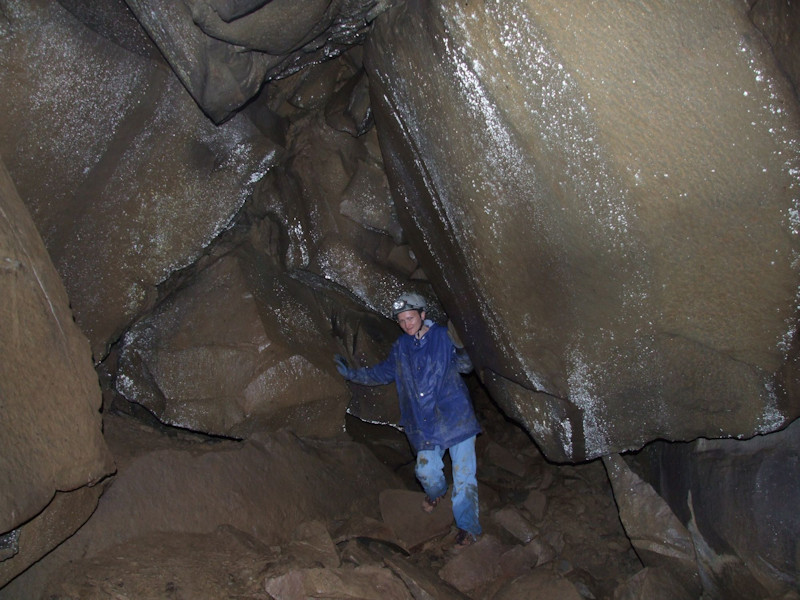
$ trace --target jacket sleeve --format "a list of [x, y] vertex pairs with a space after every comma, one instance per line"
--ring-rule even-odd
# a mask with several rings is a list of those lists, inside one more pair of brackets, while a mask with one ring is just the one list
[[384, 361], [371, 367], [365, 367], [356, 369], [352, 369], [348, 372], [347, 379], [355, 383], [363, 385], [372, 386], [388, 384], [395, 381], [395, 354], [396, 350], [394, 346], [388, 358]]

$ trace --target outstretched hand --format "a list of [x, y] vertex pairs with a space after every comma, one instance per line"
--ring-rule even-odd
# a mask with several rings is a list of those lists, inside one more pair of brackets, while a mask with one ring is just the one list
[[337, 370], [343, 377], [347, 378], [350, 370], [345, 357], [339, 354], [334, 354], [334, 361], [336, 365]]
[[447, 327], [448, 331], [448, 335], [452, 342], [455, 347], [460, 350], [464, 348], [464, 345], [459, 336], [452, 321], [448, 321]]

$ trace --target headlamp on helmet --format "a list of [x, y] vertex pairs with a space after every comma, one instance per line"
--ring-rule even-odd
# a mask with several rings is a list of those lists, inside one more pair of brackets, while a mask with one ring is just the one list
[[410, 310], [416, 310], [421, 312], [426, 310], [426, 301], [421, 295], [414, 293], [406, 293], [398, 297], [392, 304], [392, 312], [394, 317], [396, 317], [401, 313]]

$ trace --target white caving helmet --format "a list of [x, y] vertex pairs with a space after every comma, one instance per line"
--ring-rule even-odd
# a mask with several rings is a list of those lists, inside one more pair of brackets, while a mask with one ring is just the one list
[[412, 292], [400, 295], [392, 304], [392, 313], [395, 318], [401, 313], [405, 311], [412, 310], [425, 311], [427, 306], [425, 298], [418, 294]]

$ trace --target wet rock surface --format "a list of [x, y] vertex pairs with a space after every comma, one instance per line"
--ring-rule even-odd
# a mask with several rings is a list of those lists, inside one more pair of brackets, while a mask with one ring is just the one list
[[282, 429], [291, 424], [299, 435], [331, 437], [341, 430], [349, 396], [345, 383], [332, 371], [331, 356], [337, 349], [332, 339], [328, 345], [315, 342], [326, 337], [330, 325], [324, 308], [309, 290], [265, 261], [243, 252], [222, 257], [125, 335], [115, 387], [123, 396], [147, 408], [164, 423], [217, 435], [244, 438], [254, 431]]
[[796, 421], [784, 430], [744, 441], [728, 440], [698, 440], [692, 443], [671, 445], [657, 442], [630, 463], [658, 492], [689, 530], [695, 547], [707, 594], [718, 597], [739, 594], [743, 597], [778, 596], [785, 589], [797, 589], [796, 560], [796, 544], [781, 533], [800, 529], [800, 516], [792, 509], [797, 503], [798, 490], [795, 478], [786, 476], [787, 471], [796, 468], [800, 454], [800, 422]]
[[[796, 40], [798, 7], [774, 0], [713, 4], [512, 2], [407, 4], [388, 14], [390, 2], [221, 0], [0, 1], [0, 152], [14, 184], [2, 183], [4, 225], [0, 237], [3, 446], [5, 532], [0, 531], [0, 582], [56, 549], [0, 593], [1, 597], [36, 598], [51, 584], [54, 597], [222, 595], [373, 595], [364, 582], [381, 582], [383, 595], [414, 598], [515, 597], [680, 598], [697, 596], [696, 570], [708, 598], [792, 598], [797, 586], [797, 424], [775, 433], [798, 414], [798, 347], [796, 338], [798, 133]], [[551, 459], [582, 463], [561, 468], [545, 461], [523, 433], [507, 433], [485, 409], [486, 432], [478, 441], [484, 537], [458, 552], [447, 509], [422, 516], [407, 443], [399, 431], [360, 424], [397, 422], [394, 387], [366, 388], [342, 383], [329, 359], [337, 351], [354, 365], [375, 364], [399, 333], [386, 310], [395, 295], [410, 288], [429, 297], [429, 316], [459, 333], [478, 368], [472, 387], [483, 408], [487, 391]], [[96, 376], [68, 308], [90, 344], [103, 392], [105, 432], [120, 474], [97, 483], [113, 469], [101, 436]], [[5, 198], [12, 187], [26, 206], [68, 294], [65, 299], [22, 209]], [[163, 429], [162, 422], [242, 441]], [[119, 413], [135, 415], [150, 426], [120, 426]], [[377, 26], [365, 51], [359, 45], [373, 19]], [[358, 448], [341, 437], [345, 423]]]
[[309, 65], [316, 64], [339, 54], [364, 40], [370, 23], [393, 3], [388, 1], [362, 0], [307, 1], [295, 2], [259, 0], [248, 3], [200, 0], [177, 3], [166, 0], [124, 0], [153, 39], [189, 92], [210, 118], [219, 123], [228, 119], [249, 100], [255, 96], [266, 81], [287, 76]]
[[620, 516], [634, 549], [644, 565], [670, 573], [675, 580], [675, 587], [685, 590], [683, 594], [675, 594], [688, 598], [701, 596], [700, 577], [695, 549], [689, 532], [671, 510], [665, 500], [650, 486], [629, 469], [623, 458], [618, 456], [604, 457], [603, 461], [609, 474]]
[[1, 17], [9, 24], [0, 42], [0, 84], [5, 92], [0, 97], [0, 152], [31, 214], [69, 294], [74, 317], [90, 341], [95, 362], [100, 362], [127, 327], [159, 301], [158, 286], [174, 272], [195, 262], [214, 238], [226, 229], [258, 181], [275, 161], [278, 149], [243, 115], [218, 128], [212, 125], [164, 65], [122, 47], [85, 26], [57, 3], [38, 0], [10, 5]]
[[703, 435], [746, 437], [778, 429], [798, 416], [795, 331], [796, 307], [798, 236], [792, 219], [797, 203], [800, 115], [795, 94], [768, 46], [741, 8], [661, 2], [566, 5], [561, 2], [441, 3], [433, 7], [412, 0], [380, 16], [365, 48], [365, 58], [375, 119], [400, 220], [447, 312], [460, 329], [490, 392], [506, 411], [525, 426], [550, 459], [576, 461], [640, 447], [649, 439], [690, 440]]
[[[282, 432], [260, 436], [250, 443], [222, 440], [144, 423], [123, 415], [106, 415], [106, 437], [119, 466], [95, 513], [79, 532], [1, 590], [0, 599], [187, 598], [239, 598], [299, 600], [309, 598], [408, 598], [428, 600], [512, 600], [542, 596], [571, 599], [624, 600], [631, 598], [687, 599], [700, 597], [696, 588], [688, 589], [668, 560], [655, 567], [635, 539], [632, 546], [616, 508], [616, 502], [607, 471], [616, 485], [629, 485], [622, 476], [641, 486], [626, 467], [595, 461], [570, 467], [550, 464], [521, 429], [507, 422], [492, 405], [479, 399], [478, 410], [485, 431], [478, 439], [478, 473], [484, 534], [471, 546], [457, 547], [449, 502], [440, 503], [431, 515], [420, 510], [422, 494], [414, 480], [413, 458], [401, 434], [391, 428], [361, 424], [339, 440], [317, 441]], [[741, 598], [740, 590], [748, 590], [765, 599], [797, 600], [786, 589], [769, 591], [740, 578], [741, 587], [713, 597]], [[508, 459], [494, 462], [493, 444], [503, 447], [516, 462], [511, 472]], [[653, 500], [644, 493], [638, 505], [647, 513]], [[627, 522], [639, 541], [645, 537]], [[629, 510], [623, 513], [623, 521], [632, 521]]]

